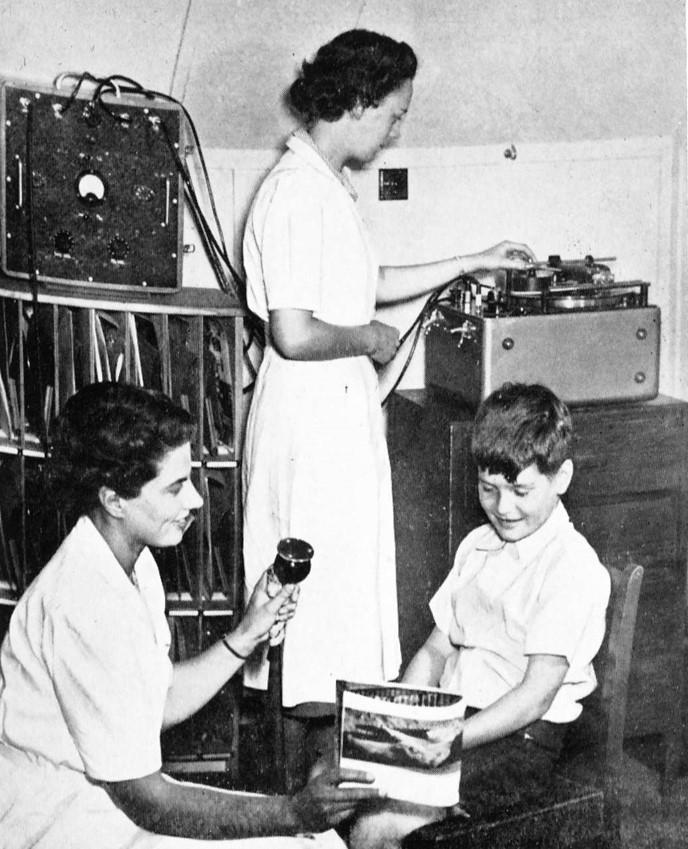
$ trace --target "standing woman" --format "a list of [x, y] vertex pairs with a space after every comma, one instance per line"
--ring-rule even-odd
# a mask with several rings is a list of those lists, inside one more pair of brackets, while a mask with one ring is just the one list
[[[332, 714], [336, 679], [379, 680], [396, 678], [400, 664], [391, 483], [376, 369], [393, 359], [399, 344], [399, 329], [374, 320], [376, 303], [394, 303], [427, 294], [462, 273], [502, 267], [522, 267], [534, 257], [526, 246], [505, 241], [487, 251], [417, 266], [380, 268], [356, 207], [356, 197], [345, 166], [369, 163], [385, 146], [399, 139], [401, 123], [410, 106], [417, 60], [410, 45], [367, 30], [351, 30], [321, 47], [290, 88], [290, 100], [304, 124], [288, 139], [286, 152], [262, 184], [250, 211], [243, 244], [249, 307], [265, 323], [267, 342], [248, 419], [244, 463], [244, 558], [249, 591], [273, 557], [280, 537], [301, 536], [314, 546], [313, 568], [301, 591], [298, 616], [290, 622], [284, 650], [283, 699], [285, 707], [307, 716]], [[264, 651], [247, 668], [246, 683], [265, 688], [267, 673]]]

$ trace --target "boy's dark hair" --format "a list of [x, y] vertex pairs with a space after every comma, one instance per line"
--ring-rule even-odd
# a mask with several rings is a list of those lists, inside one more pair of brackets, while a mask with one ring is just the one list
[[548, 388], [539, 384], [506, 383], [486, 398], [479, 407], [474, 421], [471, 445], [471, 453], [476, 466], [493, 474], [500, 474], [512, 484], [521, 472], [534, 462], [542, 474], [550, 476], [556, 473], [564, 461], [572, 456], [573, 431], [571, 417], [567, 406]]
[[48, 484], [53, 498], [65, 514], [73, 519], [89, 511], [98, 504], [98, 494], [101, 486], [107, 486], [124, 498], [134, 498], [139, 494], [142, 486], [157, 475], [159, 463], [167, 452], [191, 440], [195, 430], [191, 415], [162, 393], [123, 383], [101, 382], [86, 386], [69, 399], [56, 420], [53, 434], [48, 472]]
[[395, 91], [405, 82], [414, 78], [417, 68], [417, 60], [413, 50], [406, 42], [399, 42], [385, 35], [363, 29], [355, 29], [340, 34], [319, 49], [311, 62], [304, 61], [299, 75], [289, 90], [291, 105], [309, 127], [318, 120], [333, 122], [358, 105], [364, 108], [377, 106], [386, 96]]

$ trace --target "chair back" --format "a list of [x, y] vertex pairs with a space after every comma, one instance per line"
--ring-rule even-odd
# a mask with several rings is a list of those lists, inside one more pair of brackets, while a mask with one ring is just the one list
[[617, 775], [622, 768], [624, 731], [628, 696], [628, 686], [638, 606], [644, 570], [642, 566], [632, 563], [622, 568], [608, 566], [612, 582], [612, 595], [610, 603], [611, 620], [608, 624], [608, 638], [604, 647], [605, 651], [600, 658], [597, 665], [601, 676], [600, 694], [604, 704], [607, 723], [605, 760], [608, 770]]
[[623, 566], [607, 565], [611, 580], [611, 594], [607, 612], [607, 626], [604, 640], [594, 662], [599, 687], [584, 702], [583, 714], [569, 748], [572, 753], [577, 754], [583, 749], [587, 758], [593, 748], [599, 771], [606, 789], [614, 789], [623, 764], [623, 743], [630, 671], [636, 618], [644, 568], [638, 564], [630, 563]]

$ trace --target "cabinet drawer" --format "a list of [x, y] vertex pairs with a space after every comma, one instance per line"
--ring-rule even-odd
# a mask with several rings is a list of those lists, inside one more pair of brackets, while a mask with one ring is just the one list
[[649, 404], [644, 406], [619, 405], [605, 409], [583, 408], [572, 412], [575, 436], [574, 451], [575, 472], [570, 490], [578, 496], [591, 491], [598, 496], [612, 494], [616, 497], [622, 494], [681, 488], [684, 484], [686, 452], [686, 420], [683, 406], [664, 404]]
[[609, 501], [590, 498], [584, 503], [579, 503], [580, 492], [575, 490], [564, 499], [572, 522], [590, 543], [602, 561], [622, 559], [627, 555], [647, 568], [656, 563], [663, 564], [671, 562], [676, 570], [680, 570], [681, 523], [680, 498], [677, 492], [663, 491]]

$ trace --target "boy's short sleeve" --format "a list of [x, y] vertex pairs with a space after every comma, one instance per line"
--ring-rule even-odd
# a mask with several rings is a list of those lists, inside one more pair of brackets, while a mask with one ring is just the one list
[[439, 630], [448, 635], [450, 631], [453, 619], [452, 598], [453, 591], [456, 581], [457, 567], [456, 560], [454, 566], [437, 591], [430, 601], [429, 605], [436, 626]]
[[566, 557], [551, 568], [540, 590], [528, 627], [524, 649], [526, 655], [549, 654], [564, 656], [569, 664], [569, 674], [566, 680], [575, 680], [578, 675], [595, 657], [603, 640], [606, 626], [606, 613], [610, 592], [610, 581], [608, 573], [600, 563], [591, 561], [583, 567], [572, 558]]

